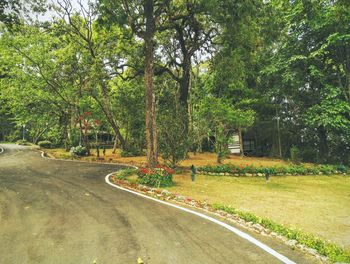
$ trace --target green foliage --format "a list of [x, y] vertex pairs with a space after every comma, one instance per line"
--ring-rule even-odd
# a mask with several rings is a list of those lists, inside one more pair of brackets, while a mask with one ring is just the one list
[[26, 140], [18, 140], [17, 139], [16, 144], [26, 146], [30, 145], [30, 143]]
[[132, 146], [130, 147], [129, 147], [125, 150], [123, 149], [120, 154], [123, 157], [129, 157], [140, 156], [144, 154], [141, 150], [133, 146]]
[[243, 110], [235, 108], [229, 103], [223, 99], [218, 98], [210, 96], [203, 99], [200, 106], [199, 111], [199, 116], [203, 119], [207, 120], [208, 124], [209, 135], [215, 138], [214, 144], [215, 146], [215, 150], [218, 154], [218, 161], [220, 162], [222, 157], [224, 157], [227, 152], [228, 141], [233, 132], [238, 129], [251, 126], [254, 121], [254, 111], [250, 110]]
[[209, 165], [198, 167], [198, 171], [201, 172], [211, 174], [217, 174], [240, 175], [245, 175], [246, 173], [254, 175], [260, 174], [279, 175], [314, 175], [323, 174], [327, 175], [334, 174], [350, 173], [350, 169], [343, 165], [321, 165], [309, 166], [301, 164], [299, 165], [282, 166], [268, 167], [257, 167], [250, 165], [242, 165], [226, 164], [213, 166]]
[[78, 156], [78, 157], [82, 156], [86, 156], [88, 152], [86, 147], [82, 146], [75, 146], [77, 147], [72, 147], [70, 150], [71, 155], [74, 156]]
[[37, 143], [39, 147], [44, 148], [51, 148], [52, 146], [52, 142], [47, 140], [43, 141], [40, 141]]
[[187, 124], [183, 114], [177, 112], [170, 108], [171, 109], [166, 109], [160, 114], [159, 121], [159, 145], [161, 154], [163, 159], [172, 164], [172, 166], [176, 166], [180, 161], [185, 159], [190, 145], [190, 141], [187, 134]]
[[153, 187], [158, 187], [156, 188], [162, 187], [173, 186], [172, 175], [174, 172], [173, 170], [165, 166], [160, 166], [160, 165], [153, 169], [147, 168], [140, 168], [138, 171], [138, 183]]
[[132, 175], [137, 173], [139, 171], [136, 169], [123, 169], [119, 171], [118, 171], [116, 175], [117, 179], [124, 180], [128, 179], [126, 178]]
[[229, 206], [218, 204], [214, 204], [213, 207], [215, 209], [224, 211], [230, 214], [236, 215], [248, 222], [256, 223], [272, 231], [289, 239], [298, 241], [300, 243], [316, 250], [318, 253], [327, 257], [333, 262], [350, 262], [350, 252], [349, 252], [335, 244], [331, 242], [322, 240], [322, 239], [310, 234], [303, 232], [299, 230], [292, 229], [276, 223], [269, 219], [263, 218], [258, 217], [251, 213], [237, 210]]

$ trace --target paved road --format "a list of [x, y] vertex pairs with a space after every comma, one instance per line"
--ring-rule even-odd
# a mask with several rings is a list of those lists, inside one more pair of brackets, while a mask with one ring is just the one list
[[[145, 262], [154, 264], [165, 263], [188, 264], [205, 263], [280, 263], [277, 259], [243, 239], [221, 227], [198, 217], [108, 186], [104, 181], [105, 174], [118, 170], [118, 166], [67, 162], [43, 159], [38, 151], [24, 147], [3, 144], [5, 150], [0, 156], [0, 264], [55, 263], [92, 264], [95, 259], [98, 264], [135, 263], [138, 257], [142, 257]], [[298, 263], [313, 263], [312, 259], [269, 238], [257, 238]]]

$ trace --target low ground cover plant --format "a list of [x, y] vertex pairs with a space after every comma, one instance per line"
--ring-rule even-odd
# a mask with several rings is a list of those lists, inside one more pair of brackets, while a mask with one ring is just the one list
[[349, 173], [350, 172], [349, 168], [343, 165], [319, 165], [307, 166], [303, 164], [295, 164], [288, 166], [261, 167], [257, 167], [252, 165], [242, 165], [226, 164], [221, 165], [217, 165], [213, 166], [209, 165], [198, 167], [198, 171], [205, 174], [224, 175], [244, 175], [248, 176], [247, 174], [251, 175], [251, 176], [263, 174], [264, 175], [268, 174], [271, 175], [311, 175], [326, 174], [324, 175]]
[[138, 177], [138, 182], [145, 185], [160, 188], [158, 187], [163, 187], [172, 186], [173, 184], [173, 179], [172, 179], [174, 171], [170, 168], [166, 166], [160, 165], [159, 165], [152, 169], [151, 168], [141, 167], [138, 171], [137, 173]]

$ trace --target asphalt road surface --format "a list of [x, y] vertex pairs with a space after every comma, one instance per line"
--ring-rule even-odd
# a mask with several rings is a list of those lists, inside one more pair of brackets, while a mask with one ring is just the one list
[[[139, 256], [146, 264], [175, 263], [175, 264], [218, 263], [281, 263], [279, 260], [256, 246], [220, 226], [199, 217], [117, 189], [106, 184], [104, 178], [107, 174], [119, 170], [118, 166], [98, 164], [82, 163], [43, 159], [38, 150], [3, 143], [4, 152], [0, 154], [0, 264], [58, 263], [92, 264], [95, 260], [97, 264], [136, 263]], [[258, 239], [297, 263], [315, 263], [314, 259], [288, 247], [275, 239], [254, 235]]]

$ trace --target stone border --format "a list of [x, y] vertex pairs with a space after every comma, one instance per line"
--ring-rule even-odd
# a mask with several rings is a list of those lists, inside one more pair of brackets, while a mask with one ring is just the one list
[[[255, 245], [284, 263], [289, 264], [297, 264], [285, 256], [277, 252], [268, 246], [259, 241], [248, 234], [234, 227], [216, 219], [205, 214], [197, 212], [187, 208], [159, 199], [160, 195], [155, 197], [150, 196], [148, 192], [143, 192], [143, 193], [136, 189], [131, 187], [127, 188], [121, 186], [113, 183], [110, 181], [110, 177], [111, 177], [118, 172], [107, 174], [105, 178], [106, 183], [113, 187], [133, 194], [165, 205], [178, 209], [197, 216], [207, 220], [223, 227], [234, 233], [244, 239]], [[144, 188], [145, 186], [140, 185]], [[162, 191], [165, 192], [165, 190]]]
[[[109, 178], [114, 176], [121, 170], [108, 174], [105, 178], [105, 182], [109, 185], [124, 191], [161, 203], [198, 216], [220, 225], [257, 246], [287, 264], [296, 264], [292, 261], [256, 239], [238, 229], [207, 215], [182, 207], [181, 205], [189, 206], [225, 219], [236, 224], [245, 229], [252, 231], [261, 235], [279, 239], [280, 240], [287, 245], [293, 248], [297, 248], [304, 252], [309, 254], [324, 263], [328, 263], [328, 258], [320, 255], [316, 250], [303, 245], [294, 240], [290, 240], [264, 227], [259, 224], [255, 224], [251, 222], [247, 222], [239, 217], [220, 210], [214, 209], [210, 204], [180, 195], [174, 194], [166, 190], [162, 190], [138, 184], [131, 184], [126, 180], [113, 180], [113, 184]], [[52, 158], [47, 156], [47, 153], [40, 149], [42, 158], [53, 160], [94, 164], [99, 164], [121, 166], [138, 169], [138, 167], [130, 164], [114, 163], [74, 160]]]
[[[319, 254], [316, 250], [308, 247], [294, 240], [290, 240], [283, 236], [271, 231], [257, 223], [247, 222], [238, 216], [213, 208], [213, 206], [205, 201], [201, 201], [177, 194], [172, 193], [164, 189], [153, 188], [143, 185], [130, 183], [126, 180], [120, 180], [116, 178], [117, 171], [106, 176], [106, 183], [117, 188], [149, 199], [154, 200], [167, 205], [178, 208], [184, 208], [173, 204], [174, 203], [192, 207], [216, 216], [221, 217], [228, 221], [236, 224], [243, 228], [261, 235], [276, 238], [292, 248], [296, 248], [314, 257], [323, 263], [329, 263], [328, 258]], [[187, 210], [196, 214], [201, 214], [185, 208]], [[112, 178], [113, 183], [112, 184], [110, 178]], [[217, 221], [222, 223], [221, 221], [215, 220]], [[288, 261], [283, 263], [289, 263]], [[208, 216], [204, 217], [207, 219]]]

